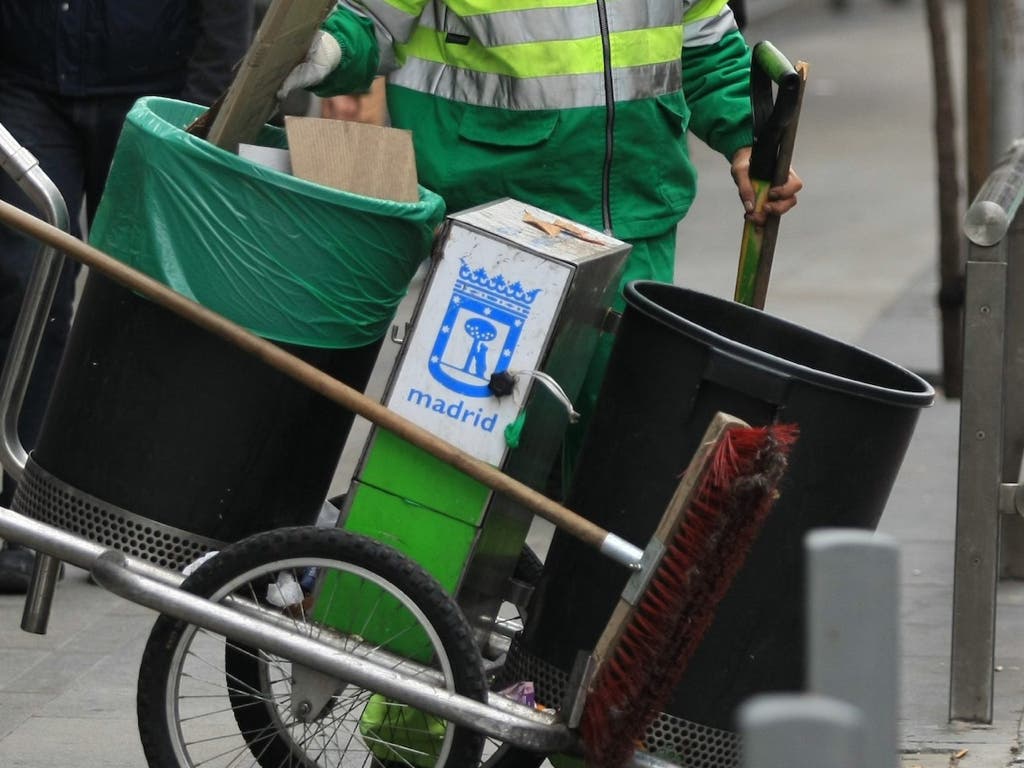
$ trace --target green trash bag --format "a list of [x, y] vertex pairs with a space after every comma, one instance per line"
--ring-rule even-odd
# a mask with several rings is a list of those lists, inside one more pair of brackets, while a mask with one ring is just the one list
[[[438, 195], [421, 187], [417, 203], [403, 203], [370, 198], [321, 186], [253, 163], [187, 133], [183, 130], [204, 110], [199, 106], [164, 98], [141, 98], [128, 114], [90, 236], [92, 245], [263, 337], [280, 342], [334, 349], [361, 347], [382, 338], [421, 261], [429, 254], [434, 231], [444, 217], [444, 203]], [[270, 147], [286, 148], [286, 135], [281, 129], [266, 125], [255, 143]]]

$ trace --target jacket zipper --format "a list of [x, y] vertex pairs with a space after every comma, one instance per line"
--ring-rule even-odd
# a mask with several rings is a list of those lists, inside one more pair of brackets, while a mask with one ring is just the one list
[[613, 157], [613, 144], [615, 113], [615, 105], [610, 44], [610, 35], [606, 4], [606, 0], [596, 0], [603, 51], [604, 78], [606, 105], [606, 116], [605, 153], [602, 174], [602, 216], [605, 233], [611, 235], [613, 230], [610, 206], [610, 176]]

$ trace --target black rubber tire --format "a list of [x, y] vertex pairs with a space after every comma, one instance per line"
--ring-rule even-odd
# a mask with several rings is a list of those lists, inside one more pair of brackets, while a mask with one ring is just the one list
[[[331, 528], [300, 527], [280, 529], [256, 535], [228, 547], [199, 568], [181, 585], [184, 590], [203, 596], [221, 598], [237, 588], [233, 582], [263, 569], [269, 575], [291, 568], [299, 572], [303, 560], [350, 572], [358, 568], [370, 573], [373, 585], [387, 584], [404, 594], [420, 612], [436, 637], [451, 667], [450, 686], [459, 694], [486, 701], [486, 684], [481, 659], [470, 628], [457, 605], [430, 574], [404, 555], [372, 539]], [[177, 709], [181, 668], [194, 639], [204, 643], [211, 633], [162, 615], [153, 627], [142, 658], [138, 686], [138, 720], [141, 740], [150, 768], [190, 768], [193, 759], [187, 753]], [[306, 753], [280, 725], [279, 711], [260, 682], [260, 664], [269, 670], [272, 662], [262, 661], [258, 651], [224, 640], [225, 673], [220, 678], [240, 734], [268, 734], [257, 749], [255, 737], [246, 738], [244, 744], [263, 768], [327, 766], [337, 764]], [[437, 759], [435, 768], [457, 768], [478, 764], [484, 738], [476, 732], [448, 724], [452, 733], [446, 758]], [[375, 763], [366, 747], [362, 747], [367, 767]], [[303, 615], [303, 627], [320, 629]]]

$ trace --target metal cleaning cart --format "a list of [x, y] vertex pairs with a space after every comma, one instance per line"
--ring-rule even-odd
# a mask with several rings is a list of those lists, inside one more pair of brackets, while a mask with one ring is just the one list
[[[579, 736], [564, 704], [577, 698], [568, 679], [578, 652], [587, 650], [628, 572], [596, 563], [556, 537], [535, 593], [517, 568], [530, 510], [550, 507], [528, 485], [542, 483], [568, 415], [557, 390], [535, 384], [550, 375], [572, 399], [577, 367], [604, 328], [610, 287], [625, 250], [612, 239], [508, 200], [449, 216], [416, 318], [382, 407], [352, 399], [343, 380], [362, 386], [390, 316], [336, 348], [261, 327], [277, 308], [206, 297], [214, 313], [182, 298], [203, 291], [183, 269], [138, 263], [156, 282], [93, 249], [20, 218], [20, 227], [77, 255], [121, 286], [92, 274], [55, 399], [32, 457], [14, 444], [7, 459], [23, 484], [16, 503], [28, 516], [0, 509], [0, 535], [88, 569], [110, 590], [160, 611], [140, 668], [139, 731], [151, 765], [171, 768], [252, 760], [261, 765], [537, 766], [548, 754], [579, 752]], [[669, 286], [632, 285], [606, 384], [569, 498], [577, 509], [640, 542], [649, 539], [653, 509], [664, 508], [713, 411], [735, 408], [753, 425], [792, 417], [806, 434], [782, 492], [788, 506], [774, 520], [786, 541], [826, 519], [808, 513], [832, 502], [833, 478], [815, 470], [819, 452], [861, 447], [878, 462], [856, 470], [873, 478], [872, 488], [852, 501], [864, 526], [879, 515], [919, 410], [933, 396], [929, 385], [893, 364], [760, 313]], [[736, 739], [722, 719], [682, 707], [656, 721], [630, 765], [733, 765]], [[308, 527], [320, 507], [351, 416], [339, 403], [378, 422], [343, 508], [342, 529]], [[44, 259], [21, 325], [27, 336], [3, 373], [0, 390], [16, 413], [24, 381], [55, 261]], [[374, 258], [396, 259], [407, 283], [439, 218], [426, 192], [406, 223], [404, 247], [377, 245]], [[239, 167], [247, 188], [269, 205], [287, 196], [260, 192], [263, 184], [278, 183], [316, 204], [339, 205], [313, 186]], [[732, 669], [702, 646], [680, 696], [709, 694]], [[44, 630], [56, 565], [41, 557], [26, 614], [27, 629]], [[176, 137], [189, 116], [169, 117], [175, 103], [150, 100], [137, 109], [135, 124]], [[95, 242], [117, 253], [117, 239], [148, 217], [124, 211], [130, 199], [112, 209]], [[229, 268], [262, 240], [228, 244], [223, 260], [183, 247], [198, 270]], [[526, 611], [525, 633], [506, 655], [492, 641], [508, 608]], [[30, 156], [5, 139], [6, 169], [29, 186], [45, 186]], [[758, 583], [782, 544], [769, 536], [736, 583]], [[640, 550], [615, 536], [607, 548], [617, 560], [640, 568]], [[448, 437], [445, 462], [425, 454], [425, 426]], [[276, 261], [253, 278], [224, 280], [230, 290], [282, 274]], [[756, 616], [744, 623], [743, 638], [754, 641], [775, 631]], [[195, 248], [223, 238], [227, 214], [215, 217]], [[212, 548], [219, 552], [183, 582], [177, 569]], [[766, 606], [746, 592], [721, 615]], [[222, 162], [218, 150], [197, 146], [197, 162]], [[793, 577], [786, 568], [783, 601], [793, 596]], [[248, 207], [242, 234], [260, 223]], [[535, 683], [544, 711], [534, 706], [527, 682]], [[358, 211], [378, 220], [397, 211]], [[757, 687], [741, 672], [737, 686]], [[713, 682], [692, 683], [706, 669]]]

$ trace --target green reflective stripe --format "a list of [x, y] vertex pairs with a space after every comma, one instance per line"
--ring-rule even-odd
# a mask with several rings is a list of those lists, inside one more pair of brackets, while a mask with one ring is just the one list
[[[438, 62], [409, 59], [406, 65], [389, 76], [389, 84], [463, 103], [521, 111], [604, 106], [606, 102], [604, 72], [537, 78], [519, 78], [493, 73], [469, 72]], [[620, 102], [649, 98], [678, 91], [681, 87], [681, 73], [677, 60], [639, 67], [615, 70], [613, 74], [613, 86], [616, 100]]]
[[691, 47], [717, 44], [729, 33], [737, 29], [734, 16], [730, 8], [726, 5], [718, 15], [708, 17], [689, 23], [685, 27], [685, 35], [684, 46]]

